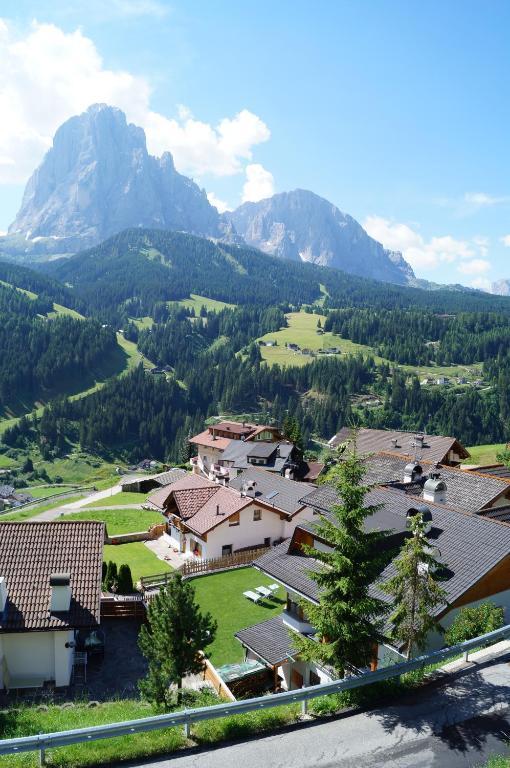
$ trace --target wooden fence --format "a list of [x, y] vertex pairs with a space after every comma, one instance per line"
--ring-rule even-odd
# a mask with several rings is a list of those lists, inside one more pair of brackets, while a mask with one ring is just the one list
[[133, 595], [127, 595], [105, 596], [101, 597], [100, 610], [101, 608], [101, 618], [130, 618], [145, 619], [146, 615], [146, 609], [141, 595], [137, 594]]
[[195, 559], [186, 561], [180, 569], [181, 576], [186, 577], [218, 571], [243, 567], [250, 564], [256, 559], [269, 550], [268, 546], [248, 550], [244, 550], [220, 557], [207, 559]]

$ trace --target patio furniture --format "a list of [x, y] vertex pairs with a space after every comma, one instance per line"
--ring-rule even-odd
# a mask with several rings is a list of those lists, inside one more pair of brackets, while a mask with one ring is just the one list
[[273, 593], [277, 591], [278, 591], [280, 585], [276, 583], [275, 583], [268, 585], [268, 587], [267, 588]]
[[265, 587], [266, 586], [260, 586], [255, 588], [255, 591], [260, 595], [264, 597], [269, 598], [271, 597], [273, 593], [270, 589]]
[[247, 598], [251, 600], [255, 603], [257, 603], [262, 599], [262, 595], [258, 594], [257, 593], [250, 590], [243, 592], [243, 595]]

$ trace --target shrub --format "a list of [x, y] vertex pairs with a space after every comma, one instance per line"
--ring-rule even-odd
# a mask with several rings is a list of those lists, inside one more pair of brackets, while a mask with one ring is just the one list
[[504, 625], [504, 609], [489, 602], [486, 602], [474, 607], [462, 608], [445, 634], [445, 641], [448, 646], [454, 645], [498, 629]]
[[59, 475], [56, 475], [54, 478], [54, 483], [56, 484], [60, 484], [63, 482], [63, 478]]
[[109, 561], [107, 567], [106, 575], [104, 581], [104, 589], [107, 591], [116, 591], [118, 583], [118, 578], [117, 565], [114, 561]]
[[118, 584], [117, 589], [119, 594], [129, 594], [133, 592], [134, 588], [132, 576], [129, 564], [121, 564], [118, 573]]

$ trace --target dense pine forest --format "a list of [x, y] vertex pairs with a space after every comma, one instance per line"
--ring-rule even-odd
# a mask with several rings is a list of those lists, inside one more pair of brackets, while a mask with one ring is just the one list
[[[0, 285], [1, 338], [0, 397], [4, 406], [22, 391], [34, 398], [72, 376], [81, 376], [118, 350], [114, 331], [121, 327], [125, 338], [147, 362], [106, 383], [104, 387], [80, 399], [51, 398], [41, 417], [31, 416], [5, 430], [2, 440], [8, 446], [28, 449], [36, 444], [45, 456], [62, 456], [75, 444], [85, 450], [133, 460], [148, 455], [175, 462], [187, 457], [187, 438], [211, 416], [251, 414], [280, 423], [290, 415], [300, 423], [306, 447], [312, 438], [323, 441], [346, 423], [457, 435], [467, 445], [507, 441], [510, 429], [510, 300], [473, 291], [428, 291], [378, 283], [346, 275], [336, 270], [278, 260], [249, 248], [215, 243], [189, 235], [159, 231], [130, 230], [87, 252], [44, 266], [44, 273], [0, 263], [0, 280], [32, 293], [31, 298], [10, 286]], [[363, 352], [317, 357], [304, 364], [268, 365], [262, 357], [258, 338], [286, 327], [286, 313], [300, 309], [326, 316], [319, 330], [365, 346]], [[465, 366], [476, 364], [485, 386], [476, 388], [466, 383], [448, 388], [423, 386], [412, 366]], [[221, 309], [178, 304], [192, 293], [236, 305]], [[48, 318], [55, 301], [86, 314], [85, 321], [66, 316]], [[162, 373], [149, 372], [154, 364]]]

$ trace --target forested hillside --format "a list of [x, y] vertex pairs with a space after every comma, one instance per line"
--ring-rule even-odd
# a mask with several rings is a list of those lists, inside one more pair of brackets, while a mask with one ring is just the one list
[[[47, 456], [62, 456], [77, 444], [83, 449], [133, 460], [148, 455], [176, 462], [187, 456], [187, 436], [211, 416], [256, 414], [258, 418], [281, 422], [289, 413], [300, 422], [306, 446], [312, 437], [324, 441], [341, 426], [350, 423], [454, 434], [466, 444], [506, 442], [510, 428], [510, 300], [476, 292], [424, 291], [368, 281], [315, 265], [282, 261], [248, 248], [220, 245], [187, 234], [132, 229], [87, 252], [45, 267], [45, 275], [0, 264], [0, 278], [38, 294], [34, 299], [4, 285], [0, 296], [4, 320], [1, 342], [7, 352], [0, 367], [1, 392], [5, 402], [24, 386], [33, 401], [41, 388], [48, 391], [69, 377], [84, 376], [100, 361], [112, 359], [118, 352], [114, 331], [118, 328], [132, 368], [142, 357], [145, 364], [78, 400], [58, 398], [41, 415], [10, 426], [3, 435], [4, 444], [28, 451], [36, 447]], [[301, 309], [311, 313], [308, 334], [315, 348], [306, 355], [291, 351], [282, 365], [269, 365], [261, 355], [263, 341], [287, 327], [287, 313]], [[46, 318], [56, 296], [82, 311], [89, 319], [80, 321], [68, 317]], [[436, 370], [452, 380], [446, 387], [426, 386]], [[210, 297], [234, 306], [205, 305]], [[325, 354], [336, 338], [341, 351]], [[469, 378], [458, 374], [471, 365]], [[425, 365], [425, 383], [419, 379]], [[155, 364], [161, 373], [149, 372]]]

